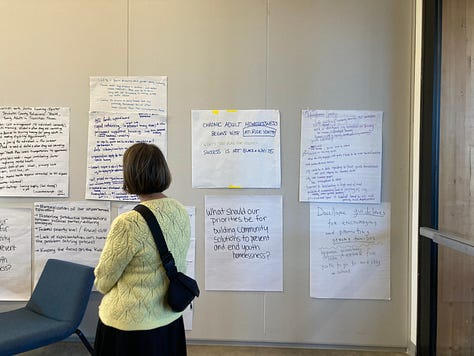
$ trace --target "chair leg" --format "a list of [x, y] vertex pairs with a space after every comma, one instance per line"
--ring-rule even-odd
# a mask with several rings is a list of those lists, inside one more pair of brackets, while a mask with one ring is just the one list
[[75, 333], [77, 334], [83, 343], [86, 348], [87, 348], [91, 355], [93, 355], [93, 351], [94, 351], [91, 345], [82, 332], [78, 329], [76, 329]]

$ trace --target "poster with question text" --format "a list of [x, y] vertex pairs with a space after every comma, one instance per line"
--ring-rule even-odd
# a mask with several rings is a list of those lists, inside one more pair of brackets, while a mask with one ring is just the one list
[[279, 111], [275, 110], [192, 110], [192, 187], [197, 188], [280, 188], [281, 182], [280, 143], [280, 122]]
[[69, 108], [59, 107], [0, 107], [0, 177], [0, 196], [43, 197], [68, 197], [69, 169]]
[[0, 208], [0, 300], [5, 300], [12, 301], [16, 300], [21, 301], [29, 299], [31, 292], [31, 210], [20, 208]]
[[383, 115], [382, 111], [302, 110], [301, 135], [300, 181], [300, 201], [343, 203], [380, 203], [381, 196], [382, 170], [382, 121]]
[[314, 298], [367, 299], [390, 299], [390, 203], [372, 204], [349, 204], [311, 203], [310, 208], [310, 276], [310, 296]]
[[262, 291], [283, 291], [282, 218], [282, 196], [205, 196], [205, 248], [206, 252], [205, 267], [205, 290]]

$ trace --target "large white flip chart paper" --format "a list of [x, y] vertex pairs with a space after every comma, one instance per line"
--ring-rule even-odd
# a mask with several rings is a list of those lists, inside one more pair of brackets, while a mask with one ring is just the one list
[[122, 160], [124, 151], [133, 144], [139, 142], [155, 143], [161, 149], [166, 157], [167, 143], [167, 76], [125, 76], [113, 77], [90, 77], [90, 116], [89, 121], [86, 199], [134, 201], [138, 200], [136, 196], [126, 194], [122, 189], [123, 182], [122, 175]]
[[205, 196], [205, 234], [206, 238], [205, 285], [206, 290], [264, 291], [283, 291], [282, 232], [282, 196]]
[[374, 204], [319, 204], [313, 203], [310, 208], [311, 220], [310, 236], [311, 240], [310, 275], [310, 296], [314, 298], [371, 299], [390, 299], [390, 203]]
[[39, 277], [48, 258], [55, 258], [75, 262], [95, 267], [102, 251], [110, 224], [110, 202], [80, 201], [78, 202], [36, 202], [34, 206], [35, 255], [35, 282]]
[[302, 114], [301, 138], [300, 181], [300, 201], [344, 203], [380, 203], [381, 194], [382, 138], [382, 119], [383, 113], [379, 111], [341, 111], [319, 110], [304, 110]]
[[281, 184], [280, 149], [280, 125], [279, 112], [275, 110], [192, 110], [192, 187], [197, 188], [279, 188]]
[[0, 300], [28, 300], [31, 292], [31, 210], [18, 208], [10, 209], [0, 208]]
[[166, 118], [155, 114], [140, 113], [115, 114], [100, 112], [90, 112], [88, 148], [86, 192], [86, 199], [107, 200], [137, 200], [136, 196], [127, 194], [122, 190], [123, 183], [122, 166], [123, 154], [128, 147], [137, 142], [146, 142], [156, 144], [166, 157], [167, 133], [167, 127]]
[[128, 113], [132, 112], [139, 113], [152, 112], [163, 116], [167, 115], [167, 76], [146, 76], [142, 77], [136, 76], [101, 76], [99, 77], [90, 77], [90, 111], [98, 111], [120, 113]]
[[[196, 214], [195, 211], [195, 207], [186, 207], [186, 209], [190, 218], [191, 232], [191, 237], [190, 246], [186, 258], [187, 267], [186, 274], [191, 277], [195, 279], [195, 248], [196, 244], [195, 231], [195, 218]], [[193, 320], [193, 301], [190, 306], [187, 307], [183, 313], [183, 318], [185, 330], [192, 330]]]
[[69, 165], [69, 108], [57, 107], [0, 107], [0, 196], [68, 197]]

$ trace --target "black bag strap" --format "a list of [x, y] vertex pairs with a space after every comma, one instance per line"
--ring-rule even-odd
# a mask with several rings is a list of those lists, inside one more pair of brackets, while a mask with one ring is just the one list
[[134, 210], [140, 213], [146, 221], [153, 236], [158, 250], [163, 264], [167, 274], [170, 279], [177, 273], [177, 268], [176, 268], [174, 259], [171, 253], [168, 248], [165, 240], [160, 226], [154, 214], [149, 208], [141, 204], [139, 204], [134, 207]]

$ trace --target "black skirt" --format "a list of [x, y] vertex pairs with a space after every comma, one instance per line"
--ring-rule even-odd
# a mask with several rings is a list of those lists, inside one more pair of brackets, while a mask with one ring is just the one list
[[186, 356], [186, 343], [184, 325], [182, 316], [170, 324], [150, 330], [124, 331], [103, 324], [99, 318], [94, 345], [94, 355], [101, 356]]

